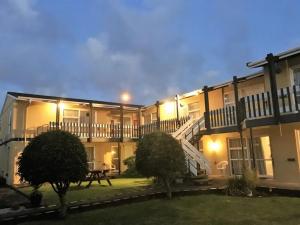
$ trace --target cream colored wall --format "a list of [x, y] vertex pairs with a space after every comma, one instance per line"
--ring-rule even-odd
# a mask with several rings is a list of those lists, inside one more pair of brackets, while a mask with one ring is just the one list
[[223, 90], [222, 88], [218, 88], [218, 89], [210, 91], [208, 97], [209, 95], [209, 109], [212, 110], [222, 108], [224, 107], [223, 94]]
[[28, 105], [27, 109], [26, 118], [26, 127], [27, 129], [34, 128], [47, 124], [49, 124], [49, 122], [55, 122], [56, 120], [56, 105], [55, 103], [37, 102], [32, 102], [32, 103]]
[[[212, 175], [219, 176], [225, 175], [228, 176], [230, 175], [229, 166], [228, 167], [226, 171], [222, 171], [217, 169], [217, 164], [223, 161], [228, 161], [229, 159], [228, 155], [227, 140], [229, 138], [239, 138], [239, 134], [237, 133], [223, 133], [225, 134], [206, 135], [202, 137], [203, 145], [203, 153], [209, 162], [211, 169]], [[217, 143], [219, 147], [217, 150], [214, 150], [211, 145], [213, 143]]]
[[11, 113], [11, 129], [13, 129], [13, 120], [14, 114], [13, 116], [14, 110], [15, 101], [12, 97], [8, 96], [7, 95], [5, 102], [3, 106], [2, 112], [0, 120], [1, 124], [0, 128], [0, 139], [3, 141], [11, 137], [11, 135], [9, 132], [9, 119]]

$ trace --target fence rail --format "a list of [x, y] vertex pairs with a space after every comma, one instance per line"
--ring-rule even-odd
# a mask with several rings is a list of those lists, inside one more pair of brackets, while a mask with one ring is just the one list
[[236, 113], [236, 107], [234, 106], [228, 106], [226, 107], [217, 109], [209, 111], [210, 119], [210, 123], [212, 128], [223, 127], [230, 126], [234, 126], [237, 124]]

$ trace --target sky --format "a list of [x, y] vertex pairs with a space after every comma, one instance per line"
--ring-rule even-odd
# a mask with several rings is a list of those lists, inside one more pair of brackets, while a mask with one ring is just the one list
[[111, 101], [120, 101], [120, 95], [124, 90], [132, 94], [131, 103], [142, 104], [150, 104], [159, 99], [201, 88], [205, 85], [212, 85], [231, 80], [234, 75], [243, 76], [257, 71], [246, 67], [246, 63], [264, 58], [268, 52], [276, 53], [300, 46], [299, 12], [300, 6], [299, 0], [189, 0], [0, 0], [0, 104], [2, 105], [6, 92], [11, 91]]

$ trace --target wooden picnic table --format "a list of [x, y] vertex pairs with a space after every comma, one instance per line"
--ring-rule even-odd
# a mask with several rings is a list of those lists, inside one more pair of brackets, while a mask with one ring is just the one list
[[[101, 180], [106, 180], [111, 187], [112, 185], [109, 178], [108, 178], [107, 174], [109, 171], [109, 169], [105, 169], [103, 170], [90, 170], [85, 180], [85, 181], [89, 181], [88, 186], [87, 184], [86, 188], [89, 188], [92, 182], [96, 180], [97, 180], [99, 184], [101, 184]], [[79, 186], [81, 185], [82, 181], [80, 181], [78, 185]]]

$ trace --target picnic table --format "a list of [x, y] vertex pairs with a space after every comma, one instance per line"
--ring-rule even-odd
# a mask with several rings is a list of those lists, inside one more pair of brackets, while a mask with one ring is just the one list
[[[107, 175], [108, 171], [109, 173], [109, 169], [104, 169], [102, 170], [90, 170], [85, 180], [83, 181], [89, 181], [89, 182], [86, 187], [87, 188], [89, 188], [92, 182], [96, 180], [97, 180], [99, 184], [101, 184], [101, 180], [106, 180], [111, 187], [112, 185], [108, 176]], [[82, 181], [80, 181], [78, 185], [79, 186], [81, 185]]]

